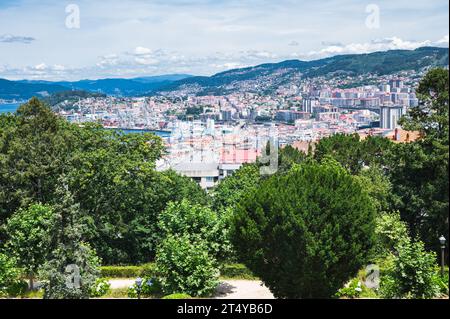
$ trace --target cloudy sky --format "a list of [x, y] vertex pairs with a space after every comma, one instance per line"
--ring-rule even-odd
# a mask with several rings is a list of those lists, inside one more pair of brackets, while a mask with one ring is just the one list
[[320, 1], [290, 0], [73, 0], [0, 0], [0, 78], [14, 79], [73, 80], [86, 78], [129, 77], [179, 73], [210, 75], [227, 69], [289, 59], [310, 60], [337, 54], [370, 52], [391, 49], [414, 49], [421, 46], [431, 45], [448, 47], [449, 39], [449, 0], [414, 1], [410, 0], [324, 0]]

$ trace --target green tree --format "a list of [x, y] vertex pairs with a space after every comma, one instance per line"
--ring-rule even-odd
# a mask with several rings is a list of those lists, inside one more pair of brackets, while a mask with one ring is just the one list
[[408, 228], [406, 223], [401, 220], [399, 213], [384, 213], [377, 216], [376, 221], [376, 226], [375, 230], [376, 238], [376, 242], [374, 251], [375, 255], [375, 259], [380, 260], [388, 257], [388, 256], [397, 254], [397, 247], [402, 244], [406, 242], [410, 241], [409, 233]]
[[347, 169], [353, 174], [358, 174], [363, 167], [376, 164], [383, 165], [384, 163], [384, 158], [389, 150], [393, 143], [386, 138], [370, 136], [363, 140], [362, 141], [357, 133], [351, 135], [341, 134], [336, 134], [329, 137], [321, 139], [317, 144], [314, 153], [314, 158], [319, 161], [327, 156], [331, 156], [338, 161], [341, 165]]
[[440, 69], [433, 69], [421, 81], [417, 91], [420, 102], [419, 107], [411, 108], [407, 114], [400, 122], [403, 127], [407, 129], [420, 130], [422, 138], [415, 142], [406, 144], [396, 145], [389, 155], [388, 171], [391, 181], [394, 186], [393, 190], [400, 200], [397, 208], [400, 212], [402, 217], [408, 224], [413, 237], [419, 236], [421, 240], [425, 242], [427, 248], [439, 251], [439, 243], [437, 239], [440, 235], [449, 232], [448, 220], [449, 198], [449, 174], [448, 167], [449, 159], [448, 118], [449, 110], [448, 99], [449, 77], [448, 70]]
[[50, 299], [74, 299], [89, 298], [100, 274], [99, 267], [101, 263], [94, 250], [83, 240], [87, 231], [87, 227], [85, 217], [81, 214], [79, 206], [74, 200], [72, 195], [68, 189], [66, 180], [63, 176], [59, 181], [56, 191], [56, 195], [60, 200], [55, 206], [55, 211], [57, 215], [56, 227], [53, 233], [53, 249], [46, 261], [39, 270], [39, 278], [42, 280], [45, 293], [43, 298]]
[[414, 298], [412, 299], [433, 298], [439, 294], [439, 287], [436, 283], [435, 277], [438, 276], [436, 264], [436, 253], [425, 251], [424, 244], [420, 242], [405, 241], [398, 246], [397, 255], [394, 257], [393, 266], [389, 269], [381, 276], [380, 291], [381, 295], [386, 298]]
[[425, 139], [429, 139], [446, 142], [448, 146], [449, 122], [449, 71], [441, 68], [437, 68], [428, 72], [420, 82], [419, 86], [416, 92], [420, 102], [418, 107], [411, 108], [405, 116], [401, 119], [400, 123], [406, 130], [415, 130], [420, 131]]
[[158, 220], [159, 231], [162, 241], [169, 236], [179, 237], [182, 236], [188, 236], [192, 242], [200, 241], [204, 241], [208, 247], [209, 254], [219, 260], [225, 260], [231, 251], [231, 246], [228, 235], [228, 229], [223, 221], [217, 213], [206, 207], [191, 203], [185, 199], [180, 202], [173, 202], [169, 203], [165, 210], [159, 215]]
[[216, 260], [208, 252], [209, 248], [207, 243], [203, 241], [198, 241], [192, 242], [188, 236], [182, 236], [180, 237], [168, 236], [161, 244], [158, 249], [156, 259], [156, 269], [160, 283], [165, 294], [182, 293], [188, 294], [191, 296], [208, 296], [214, 291], [218, 284], [219, 271]]
[[258, 188], [246, 194], [240, 204], [235, 214], [232, 233], [233, 243], [241, 259], [253, 273], [263, 280], [276, 297], [285, 298], [330, 298], [353, 276], [367, 260], [374, 241], [374, 225], [375, 210], [369, 196], [358, 180], [352, 176], [334, 160], [326, 159], [320, 164], [313, 162], [296, 166], [288, 173], [283, 175], [275, 175], [263, 181]]
[[49, 203], [53, 198], [57, 179], [61, 173], [67, 169], [72, 138], [68, 123], [51, 112], [49, 108], [34, 97], [27, 103], [20, 106], [14, 119], [2, 116], [0, 132], [0, 225], [18, 209], [27, 207], [33, 203]]
[[280, 149], [279, 152], [279, 162], [278, 167], [279, 167], [278, 171], [281, 173], [287, 172], [294, 164], [299, 164], [306, 160], [307, 156], [304, 152], [302, 152], [295, 148], [290, 145], [286, 145], [285, 147]]
[[18, 282], [20, 275], [20, 271], [15, 262], [14, 258], [13, 258], [0, 252], [0, 297], [6, 297], [11, 286]]
[[361, 183], [367, 191], [371, 198], [377, 212], [380, 213], [388, 211], [396, 204], [397, 198], [393, 194], [393, 187], [388, 177], [384, 173], [381, 167], [377, 165], [373, 165], [362, 169], [358, 176]]
[[222, 180], [213, 192], [213, 205], [214, 209], [220, 212], [228, 208], [233, 209], [238, 203], [241, 197], [251, 190], [258, 187], [260, 179], [260, 174], [259, 167], [255, 164], [244, 164], [241, 168], [236, 171], [233, 175], [229, 176]]
[[55, 216], [51, 206], [39, 204], [34, 204], [25, 209], [21, 209], [17, 212], [7, 221], [6, 228], [6, 232], [8, 236], [8, 240], [6, 247], [10, 254], [16, 258], [18, 264], [28, 275], [30, 285], [30, 289], [33, 289], [33, 280], [39, 268], [47, 259], [52, 242], [52, 233], [55, 222], [54, 218]]

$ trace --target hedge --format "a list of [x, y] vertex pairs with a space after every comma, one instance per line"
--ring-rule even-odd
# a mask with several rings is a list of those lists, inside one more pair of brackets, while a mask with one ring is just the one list
[[189, 299], [193, 298], [189, 295], [187, 294], [177, 293], [179, 294], [174, 294], [168, 295], [163, 297], [162, 299]]
[[[100, 267], [102, 277], [115, 278], [125, 278], [148, 277], [155, 277], [155, 263], [148, 263], [143, 265], [135, 266], [104, 266]], [[244, 279], [253, 280], [258, 279], [245, 265], [241, 264], [224, 264], [220, 269], [221, 277], [231, 279]]]
[[226, 264], [221, 267], [220, 272], [221, 277], [225, 278], [234, 279], [232, 278], [241, 279], [256, 280], [258, 279], [245, 265], [241, 264]]
[[145, 277], [150, 277], [154, 276], [154, 269], [155, 265], [152, 263], [142, 265], [138, 266], [104, 266], [100, 267], [102, 277], [115, 278], [124, 278]]

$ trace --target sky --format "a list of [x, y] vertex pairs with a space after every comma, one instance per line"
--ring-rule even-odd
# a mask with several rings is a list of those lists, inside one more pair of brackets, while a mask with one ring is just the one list
[[229, 69], [291, 59], [312, 60], [339, 54], [364, 53], [394, 49], [413, 49], [423, 46], [449, 47], [449, 0], [414, 1], [410, 0], [323, 0], [319, 1], [291, 0], [72, 0], [0, 0], [0, 79], [69, 80], [148, 76], [166, 74], [210, 75]]

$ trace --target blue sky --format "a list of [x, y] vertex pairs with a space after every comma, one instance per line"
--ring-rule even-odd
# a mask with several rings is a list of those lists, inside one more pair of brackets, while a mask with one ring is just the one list
[[[293, 0], [117, 0], [98, 1], [88, 0], [53, 1], [49, 0], [0, 0], [0, 78], [16, 79], [71, 80], [86, 78], [127, 77], [173, 73], [186, 73], [202, 75], [209, 75], [232, 68], [291, 59], [311, 60], [337, 54], [370, 52], [391, 49], [412, 49], [426, 45], [448, 46], [449, 0], [431, 0], [423, 1], [401, 0], [392, 1], [330, 0], [315, 1]], [[79, 8], [80, 28], [68, 28], [65, 21], [72, 11], [66, 14], [66, 6], [73, 3]], [[367, 5], [375, 4], [379, 10], [379, 25], [370, 27], [365, 23], [369, 16], [373, 17], [374, 11], [366, 12]]]

